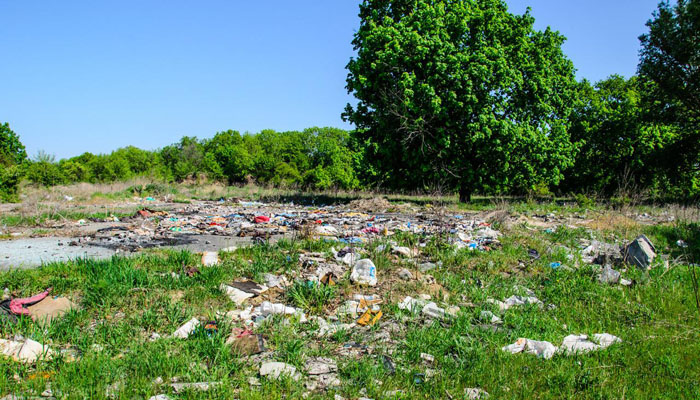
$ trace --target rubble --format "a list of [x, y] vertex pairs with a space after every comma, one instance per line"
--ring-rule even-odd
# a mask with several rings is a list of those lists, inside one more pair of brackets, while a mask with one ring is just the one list
[[625, 247], [624, 254], [624, 261], [629, 264], [635, 265], [641, 269], [647, 269], [650, 267], [656, 256], [656, 249], [649, 239], [644, 235], [640, 235]]
[[24, 363], [31, 364], [39, 360], [47, 360], [53, 357], [54, 351], [47, 346], [28, 338], [18, 338], [15, 340], [0, 339], [0, 352], [3, 356], [11, 358], [15, 361]]
[[501, 311], [507, 310], [513, 307], [525, 305], [537, 305], [542, 306], [543, 304], [537, 297], [531, 296], [524, 296], [514, 295], [502, 301], [501, 301], [490, 298], [486, 300], [489, 303], [497, 305]]
[[616, 284], [620, 282], [621, 276], [620, 272], [615, 270], [609, 265], [605, 265], [599, 274], [598, 279], [600, 283], [609, 284]]
[[259, 372], [260, 376], [267, 377], [271, 379], [278, 379], [282, 376], [287, 376], [296, 381], [298, 381], [301, 377], [294, 366], [281, 362], [268, 362], [261, 365]]

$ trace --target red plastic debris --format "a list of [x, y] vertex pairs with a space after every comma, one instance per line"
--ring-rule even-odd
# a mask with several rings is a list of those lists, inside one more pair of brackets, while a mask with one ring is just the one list
[[265, 223], [270, 221], [270, 218], [266, 216], [256, 216], [254, 220], [255, 223]]

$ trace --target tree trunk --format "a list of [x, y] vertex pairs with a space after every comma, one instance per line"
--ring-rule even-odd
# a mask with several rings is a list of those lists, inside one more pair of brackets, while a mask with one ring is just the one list
[[459, 202], [462, 203], [466, 203], [471, 202], [472, 191], [470, 187], [465, 183], [460, 184], [459, 193]]

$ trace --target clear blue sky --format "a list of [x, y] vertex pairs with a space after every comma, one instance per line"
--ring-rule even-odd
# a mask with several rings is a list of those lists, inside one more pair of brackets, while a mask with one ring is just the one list
[[[359, 24], [357, 13], [358, 0], [178, 1], [22, 1], [0, 0], [0, 80], [0, 121], [7, 122], [19, 134], [31, 157], [41, 149], [62, 158], [88, 152], [106, 152], [131, 144], [150, 150], [175, 142], [183, 135], [210, 137], [217, 131], [229, 129], [257, 132], [262, 129], [295, 130], [311, 126], [334, 126], [350, 128], [339, 119], [343, 108], [352, 98], [345, 93], [345, 65], [353, 53], [350, 41]], [[507, 0], [513, 12], [522, 13], [529, 4], [541, 30], [548, 25], [569, 37], [564, 49], [578, 69], [578, 77], [596, 81], [616, 72], [628, 77], [635, 72], [639, 45], [637, 37], [645, 31], [645, 26], [658, 0]]]

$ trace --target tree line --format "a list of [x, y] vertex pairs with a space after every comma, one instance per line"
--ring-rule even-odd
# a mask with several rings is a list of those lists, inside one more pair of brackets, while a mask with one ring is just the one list
[[634, 190], [657, 198], [696, 199], [700, 190], [700, 0], [682, 0], [660, 3], [640, 40], [642, 46], [637, 74], [629, 79], [615, 74], [600, 82], [576, 81], [574, 66], [561, 49], [565, 37], [550, 29], [536, 31], [532, 14], [512, 15], [503, 0], [364, 0], [360, 6], [360, 27], [352, 40], [357, 54], [348, 63], [347, 90], [358, 100], [341, 115], [357, 128], [352, 131], [330, 128], [310, 128], [303, 131], [278, 132], [266, 130], [254, 135], [224, 130], [210, 139], [183, 137], [179, 142], [152, 152], [129, 146], [107, 154], [86, 154], [58, 161], [43, 153], [29, 161], [17, 135], [5, 124], [0, 126], [0, 195], [5, 201], [16, 199], [20, 180], [47, 186], [76, 182], [111, 182], [141, 176], [180, 182], [195, 178], [235, 184], [252, 183], [308, 189], [384, 189], [401, 191], [456, 192], [467, 202], [472, 194], [581, 193], [609, 196]]

